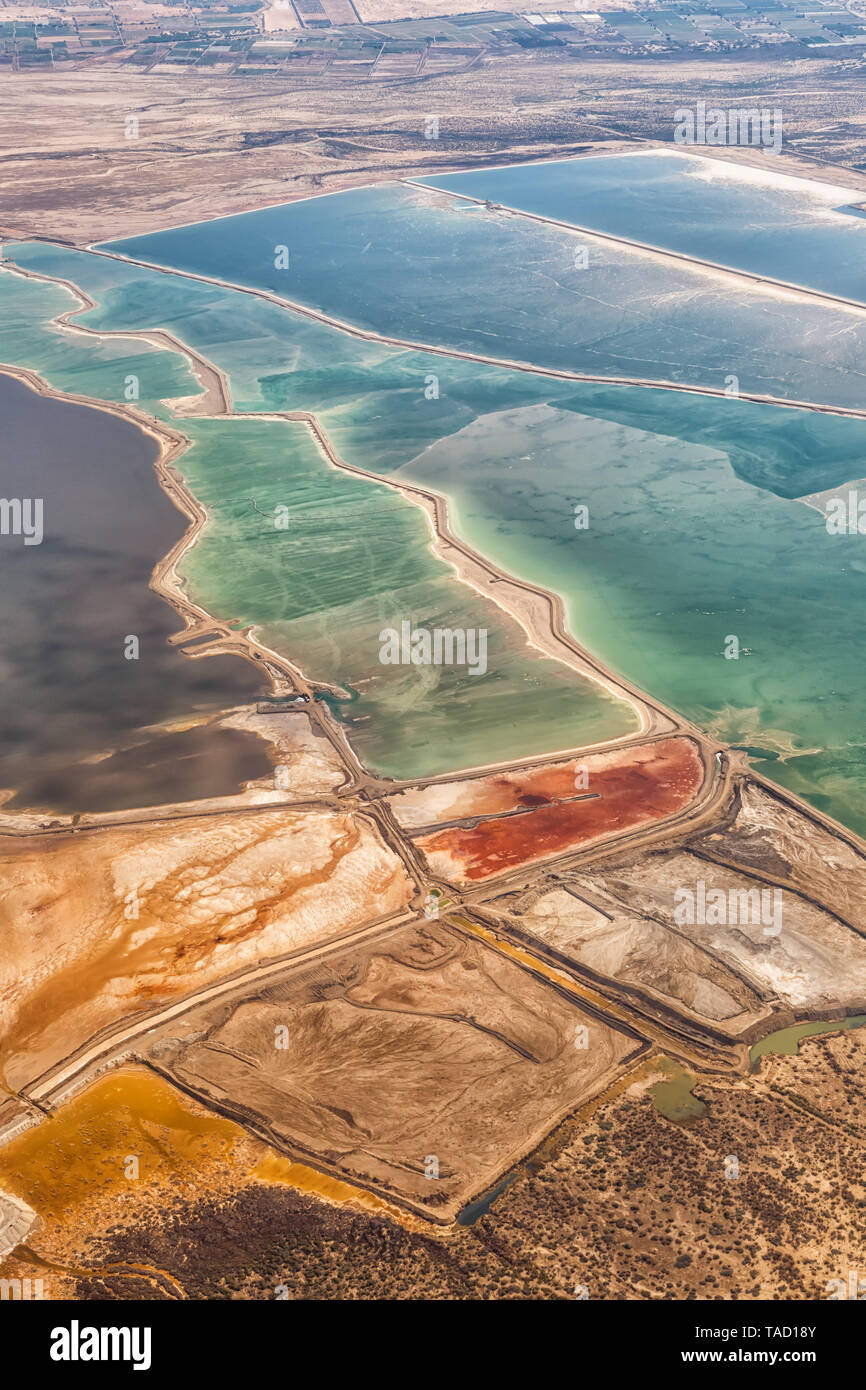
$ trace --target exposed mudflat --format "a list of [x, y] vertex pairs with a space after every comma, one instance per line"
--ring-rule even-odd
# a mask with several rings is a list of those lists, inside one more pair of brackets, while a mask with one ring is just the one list
[[[627, 985], [634, 985], [672, 1006], [684, 1008], [698, 1018], [720, 1026], [734, 1036], [747, 1029], [766, 1012], [757, 991], [704, 948], [642, 913], [631, 910], [594, 883], [590, 886], [563, 875], [562, 886], [548, 885], [525, 894], [494, 900], [489, 907], [506, 913], [522, 932], [536, 938], [567, 960], [587, 967], [596, 974]], [[581, 896], [592, 891], [592, 903]]]
[[153, 1062], [197, 1096], [290, 1152], [442, 1219], [453, 1217], [469, 1196], [485, 1188], [510, 1162], [532, 1149], [558, 1120], [613, 1077], [642, 1046], [639, 1037], [610, 1028], [553, 987], [496, 952], [441, 923], [405, 927], [309, 967], [297, 966], [268, 989], [202, 1008], [188, 1017], [189, 1037], [157, 1041]]
[[0, 929], [5, 944], [0, 973], [3, 1026], [0, 1055], [7, 1085], [22, 1086], [106, 1025], [190, 993], [222, 977], [313, 944], [402, 908], [413, 891], [399, 859], [383, 842], [369, 820], [328, 810], [304, 812], [273, 808], [74, 834], [0, 843], [0, 869], [4, 882]]
[[[766, 879], [707, 859], [689, 850], [659, 850], [612, 860], [572, 879], [592, 899], [599, 893], [619, 904], [619, 912], [639, 915], [678, 935], [681, 953], [689, 942], [734, 974], [750, 991], [776, 1008], [803, 1017], [862, 1012], [866, 999], [866, 938], [815, 900], [791, 888], [770, 887]], [[683, 893], [691, 896], [696, 908], [694, 921], [683, 920]], [[722, 833], [713, 836], [717, 848], [725, 842]], [[703, 914], [699, 909], [702, 893], [708, 906]], [[714, 912], [713, 894], [722, 905]], [[828, 898], [837, 897], [831, 882]], [[808, 824], [803, 817], [803, 830], [808, 833]]]
[[267, 791], [274, 790], [300, 798], [330, 792], [343, 784], [346, 778], [345, 770], [332, 745], [312, 724], [308, 716], [302, 712], [275, 713], [261, 712], [254, 708], [237, 712], [223, 721], [227, 726], [252, 732], [268, 742], [274, 765], [273, 778], [266, 784], [249, 783], [249, 787]]
[[801, 812], [757, 783], [747, 781], [741, 788], [734, 817], [728, 825], [711, 831], [692, 843], [696, 850], [790, 887], [817, 902], [866, 933], [866, 858], [846, 840], [815, 821], [806, 819]]

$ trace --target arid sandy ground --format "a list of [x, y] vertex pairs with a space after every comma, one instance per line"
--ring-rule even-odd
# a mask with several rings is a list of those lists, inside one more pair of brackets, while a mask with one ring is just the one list
[[[550, 1165], [510, 1188], [481, 1223], [480, 1238], [500, 1239], [518, 1269], [533, 1258], [541, 1277], [557, 1281], [563, 1296], [615, 1299], [752, 1298], [811, 1300], [828, 1298], [828, 1283], [862, 1267], [866, 1229], [861, 1141], [847, 1128], [847, 1104], [822, 1093], [813, 1112], [766, 1085], [760, 1072], [755, 1083], [698, 1083], [694, 1094], [705, 1103], [706, 1113], [681, 1123], [659, 1115], [639, 1086], [596, 1114], [587, 1128], [568, 1137]], [[807, 1040], [800, 1058], [784, 1058], [790, 1078], [807, 1079], [828, 1048], [847, 1081], [855, 1084], [866, 1054], [863, 1035], [849, 1032], [831, 1040]]]
[[[639, 912], [673, 930], [680, 929], [714, 957], [719, 958], [767, 998], [777, 998], [783, 1006], [799, 1009], [819, 1009], [858, 1012], [866, 1005], [866, 937], [840, 924], [824, 909], [790, 891], [776, 890], [777, 914], [773, 916], [774, 890], [761, 881], [708, 861], [688, 851], [671, 850], [612, 862], [579, 876], [587, 888], [597, 886], [625, 908]], [[706, 895], [718, 894], [723, 905], [715, 917], [708, 906], [702, 919], [683, 925], [677, 895], [687, 891], [697, 905], [703, 884]], [[762, 887], [766, 896], [761, 907], [754, 897], [756, 912], [740, 906], [742, 894], [760, 894]]]
[[195, 1288], [178, 1280], [160, 1264], [139, 1256], [129, 1261], [105, 1263], [98, 1247], [103, 1236], [139, 1242], [144, 1229], [160, 1226], [166, 1212], [178, 1213], [207, 1192], [215, 1210], [233, 1207], [247, 1195], [289, 1194], [300, 1210], [320, 1208], [342, 1223], [357, 1214], [390, 1217], [396, 1231], [421, 1229], [418, 1221], [362, 1189], [352, 1187], [290, 1161], [221, 1116], [208, 1111], [148, 1070], [132, 1065], [102, 1079], [62, 1108], [49, 1132], [30, 1130], [0, 1151], [0, 1186], [38, 1210], [37, 1225], [28, 1233], [24, 1248], [0, 1264], [0, 1277], [42, 1278], [44, 1297], [54, 1299], [84, 1294], [78, 1279], [93, 1280], [89, 1296], [164, 1298], [197, 1295]]
[[[511, 1162], [533, 1148], [562, 1116], [612, 1080], [644, 1046], [641, 1039], [582, 1011], [574, 1000], [492, 950], [445, 924], [409, 925], [372, 943], [349, 948], [311, 969], [301, 965], [265, 991], [201, 1008], [188, 1016], [189, 1039], [160, 1039], [149, 1049], [153, 1064], [188, 1091], [291, 1153], [442, 1219], [454, 1216], [471, 1194], [483, 1190]], [[579, 1047], [575, 1040], [580, 1028], [587, 1033], [587, 1046]]]
[[[106, 67], [70, 73], [34, 72], [7, 75], [0, 91], [0, 198], [5, 229], [68, 239], [80, 244], [170, 226], [378, 180], [448, 168], [584, 152], [634, 140], [672, 141], [675, 108], [700, 99], [723, 106], [780, 106], [786, 139], [777, 167], [823, 175], [866, 166], [866, 120], [861, 97], [862, 71], [846, 58], [786, 62], [750, 54], [730, 63], [720, 59], [593, 60], [529, 52], [487, 60], [469, 73], [389, 84], [386, 102], [376, 84], [276, 78], [143, 75]], [[424, 139], [426, 114], [440, 115], [440, 139]], [[126, 140], [124, 121], [131, 114], [139, 116], [139, 139]]]
[[[312, 1195], [309, 1171], [284, 1167], [233, 1125], [147, 1079], [134, 1112], [118, 1076], [68, 1108], [52, 1146], [15, 1143], [15, 1179], [0, 1162], [0, 1180], [58, 1219], [45, 1223], [0, 1268], [3, 1277], [44, 1278], [46, 1297], [324, 1299], [330, 1298], [519, 1299], [824, 1299], [866, 1261], [866, 1190], [851, 1098], [861, 1096], [866, 1035], [849, 1032], [803, 1041], [800, 1056], [765, 1058], [750, 1088], [742, 1082], [697, 1083], [705, 1112], [683, 1122], [666, 1118], [654, 1108], [647, 1087], [671, 1069], [650, 1060], [622, 1090], [560, 1128], [536, 1171], [519, 1170], [514, 1182], [473, 1225], [425, 1232], [350, 1188]], [[139, 1157], [137, 1176], [129, 1176], [128, 1156]]]
[[513, 892], [486, 905], [521, 934], [544, 944], [555, 956], [589, 969], [594, 975], [614, 980], [626, 991], [630, 985], [735, 1036], [762, 1023], [767, 1026], [768, 1011], [755, 988], [698, 943], [603, 893], [594, 883], [592, 891], [576, 876], [555, 875], [522, 894]]
[[591, 865], [560, 866], [479, 904], [483, 917], [543, 949], [552, 959], [565, 962], [631, 997], [632, 1007], [674, 1007], [687, 1030], [706, 1028], [719, 1037], [755, 1039], [796, 1019], [838, 1017], [866, 1010], [866, 900], [861, 852], [853, 844], [808, 821], [789, 803], [748, 779], [739, 785], [721, 822], [679, 846], [603, 854]]
[[[466, 0], [354, 0], [357, 11], [364, 22], [370, 23], [409, 18], [421, 18], [467, 13]], [[555, 13], [563, 8], [559, 0], [542, 0], [541, 4], [533, 5], [531, 13]], [[593, 8], [592, 0], [573, 0], [568, 9], [590, 12]], [[627, 10], [635, 7], [636, 0], [617, 0], [617, 9]]]

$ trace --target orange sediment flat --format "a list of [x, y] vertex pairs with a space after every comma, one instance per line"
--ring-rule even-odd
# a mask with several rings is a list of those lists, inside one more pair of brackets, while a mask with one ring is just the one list
[[[500, 818], [479, 819], [478, 824], [445, 828], [420, 835], [415, 842], [436, 874], [464, 881], [480, 880], [656, 820], [662, 820], [685, 808], [700, 790], [705, 775], [698, 746], [688, 738], [673, 738], [642, 746], [523, 772], [513, 772], [460, 785], [455, 790], [460, 809], [453, 818], [494, 814]], [[452, 818], [439, 813], [440, 821]]]
[[338, 1205], [380, 1216], [387, 1216], [407, 1229], [428, 1232], [429, 1226], [417, 1217], [365, 1188], [357, 1187], [333, 1176], [294, 1161], [280, 1153], [269, 1150], [251, 1172], [251, 1178], [263, 1183], [289, 1186], [302, 1193], [306, 1193]]
[[209, 1111], [170, 1085], [163, 1077], [139, 1066], [127, 1066], [99, 1079], [64, 1104], [45, 1121], [11, 1140], [0, 1152], [0, 1187], [29, 1203], [42, 1222], [0, 1266], [3, 1277], [46, 1273], [49, 1298], [74, 1296], [74, 1279], [108, 1276], [148, 1283], [164, 1297], [186, 1297], [182, 1282], [162, 1268], [124, 1259], [102, 1264], [101, 1238], [119, 1230], [151, 1229], [191, 1200], [230, 1204], [240, 1191], [264, 1184], [288, 1186], [342, 1208], [390, 1218], [410, 1230], [425, 1230], [424, 1223], [373, 1193], [294, 1162], [267, 1147], [233, 1121]]
[[[401, 1209], [370, 1192], [288, 1159], [247, 1134], [237, 1123], [208, 1111], [173, 1088], [162, 1076], [131, 1065], [98, 1080], [55, 1112], [46, 1124], [34, 1127], [10, 1142], [0, 1153], [0, 1185], [26, 1199], [46, 1222], [73, 1223], [79, 1209], [103, 1200], [115, 1202], [153, 1183], [165, 1195], [172, 1185], [213, 1181], [215, 1170], [237, 1187], [253, 1182], [286, 1185], [340, 1205], [388, 1216], [412, 1226], [418, 1224]], [[127, 1159], [137, 1157], [137, 1178], [131, 1179]]]

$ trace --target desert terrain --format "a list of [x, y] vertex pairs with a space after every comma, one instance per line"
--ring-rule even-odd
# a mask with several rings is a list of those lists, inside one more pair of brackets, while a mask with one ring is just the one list
[[[431, 75], [419, 86], [410, 81], [389, 89], [387, 104], [372, 83], [340, 81], [338, 96], [327, 81], [236, 76], [228, 85], [220, 78], [141, 74], [102, 68], [76, 72], [32, 72], [5, 80], [0, 96], [2, 228], [14, 235], [43, 235], [84, 245], [368, 183], [444, 170], [627, 148], [635, 141], [672, 142], [675, 110], [689, 93], [717, 106], [782, 105], [786, 137], [778, 168], [834, 181], [866, 166], [866, 123], [860, 99], [861, 78], [850, 60], [815, 57], [780, 68], [778, 60], [750, 54], [741, 70], [720, 59], [640, 60], [580, 59], [566, 50], [494, 57], [466, 74]], [[425, 139], [425, 115], [440, 114], [438, 140]], [[138, 115], [138, 139], [125, 138], [125, 119]], [[55, 177], [61, 159], [65, 177]]]
[[[799, 1056], [764, 1058], [754, 1083], [720, 1081], [694, 1086], [698, 1113], [683, 1121], [669, 1118], [653, 1103], [653, 1087], [668, 1084], [672, 1069], [655, 1064], [560, 1127], [536, 1164], [515, 1170], [507, 1188], [468, 1224], [432, 1228], [351, 1188], [316, 1191], [316, 1175], [270, 1157], [264, 1145], [155, 1080], [118, 1074], [115, 1093], [93, 1093], [88, 1109], [75, 1112], [80, 1138], [63, 1128], [49, 1151], [14, 1144], [6, 1153], [16, 1160], [15, 1186], [36, 1202], [41, 1188], [49, 1189], [57, 1219], [38, 1228], [3, 1266], [4, 1276], [44, 1280], [46, 1297], [299, 1300], [345, 1298], [493, 1300], [827, 1299], [862, 1269], [865, 1240], [861, 1145], [850, 1096], [860, 1094], [866, 1040], [854, 1031], [804, 1041]], [[11, 1183], [10, 1164], [0, 1159], [3, 1183]], [[88, 1162], [82, 1165], [80, 1137], [87, 1142]], [[135, 1095], [136, 1113], [123, 1107]], [[127, 1161], [139, 1155], [137, 1175]]]

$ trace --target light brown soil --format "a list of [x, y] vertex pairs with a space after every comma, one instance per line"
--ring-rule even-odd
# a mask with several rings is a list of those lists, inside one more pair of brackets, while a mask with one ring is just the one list
[[[4, 228], [22, 234], [39, 233], [84, 243], [158, 229], [388, 178], [627, 146], [633, 140], [672, 142], [674, 110], [690, 92], [720, 107], [748, 107], [757, 89], [768, 105], [784, 92], [785, 146], [773, 168], [834, 180], [866, 159], [866, 126], [859, 73], [837, 58], [791, 63], [767, 54], [711, 59], [591, 59], [561, 51], [490, 58], [469, 72], [388, 85], [386, 98], [376, 84], [346, 80], [135, 73], [106, 65], [66, 72], [8, 73], [0, 90], [0, 191]], [[425, 140], [426, 114], [440, 115], [440, 139]], [[127, 141], [123, 122], [129, 114], [139, 115], [140, 137]]]
[[[73, 1194], [76, 1152], [71, 1149], [72, 1179], [62, 1164], [42, 1169], [58, 1195], [68, 1193], [66, 1220], [44, 1226], [28, 1242], [34, 1250], [80, 1272], [77, 1279], [29, 1261], [22, 1250], [0, 1268], [3, 1277], [44, 1277], [46, 1297], [129, 1298], [376, 1299], [714, 1299], [813, 1301], [830, 1297], [852, 1272], [866, 1269], [866, 1207], [861, 1142], [848, 1133], [848, 1089], [861, 1083], [866, 1036], [849, 1032], [808, 1040], [801, 1056], [771, 1061], [793, 1092], [803, 1094], [813, 1080], [839, 1082], [839, 1094], [824, 1091], [813, 1115], [764, 1086], [766, 1059], [755, 1082], [696, 1084], [707, 1113], [686, 1124], [668, 1120], [655, 1111], [645, 1086], [663, 1069], [658, 1060], [642, 1064], [646, 1077], [595, 1110], [590, 1119], [567, 1123], [534, 1175], [523, 1172], [476, 1224], [430, 1236], [407, 1230], [390, 1215], [335, 1205], [283, 1186], [249, 1180], [258, 1145], [242, 1139], [226, 1161], [233, 1126], [221, 1137], [215, 1122], [185, 1100], [175, 1107], [181, 1118], [161, 1110], [85, 1127], [97, 1180], [89, 1195]], [[122, 1158], [131, 1151], [145, 1155], [141, 1182], [123, 1179]], [[190, 1145], [190, 1123], [215, 1128]]]
[[0, 851], [4, 888], [0, 927], [5, 946], [0, 974], [3, 1025], [0, 1050], [7, 1087], [21, 1087], [110, 1023], [184, 995], [264, 959], [286, 955], [403, 908], [413, 890], [397, 856], [385, 846], [370, 821], [347, 812], [267, 809], [141, 826], [1, 842]]
[[[557, 1121], [617, 1075], [641, 1047], [640, 1039], [585, 1013], [566, 995], [482, 944], [439, 922], [408, 927], [333, 956], [311, 970], [301, 966], [265, 991], [201, 1009], [189, 1017], [190, 1039], [158, 1041], [151, 1053], [153, 1062], [191, 1093], [293, 1154], [440, 1219], [454, 1216], [471, 1194], [484, 1189], [511, 1162], [533, 1148]], [[581, 1028], [588, 1030], [584, 1047], [577, 1040]]]

